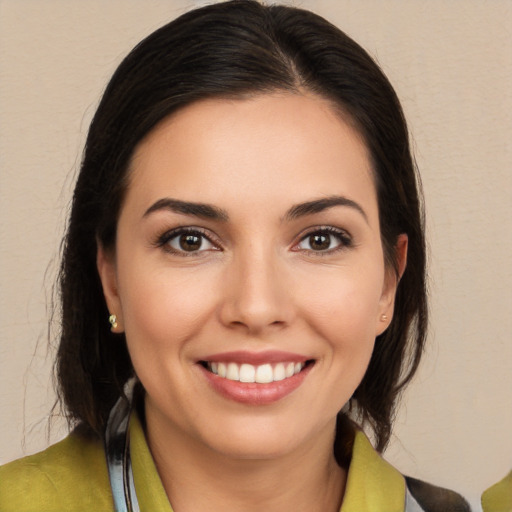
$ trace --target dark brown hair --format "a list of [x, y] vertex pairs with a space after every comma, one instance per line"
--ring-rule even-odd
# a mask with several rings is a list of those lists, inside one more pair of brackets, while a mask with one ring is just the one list
[[124, 337], [110, 333], [107, 309], [96, 267], [97, 240], [105, 247], [114, 249], [117, 221], [128, 181], [128, 164], [135, 147], [163, 119], [177, 110], [200, 99], [220, 97], [238, 98], [280, 90], [293, 92], [310, 91], [330, 100], [363, 136], [371, 156], [378, 197], [382, 241], [387, 263], [396, 270], [395, 247], [398, 234], [408, 234], [408, 265], [397, 290], [394, 317], [387, 331], [378, 337], [368, 370], [351, 401], [351, 417], [372, 427], [381, 451], [389, 440], [395, 405], [401, 390], [417, 369], [426, 335], [427, 313], [425, 278], [425, 249], [419, 185], [409, 145], [407, 126], [397, 96], [383, 73], [365, 51], [344, 33], [322, 18], [308, 11], [282, 6], [265, 6], [253, 0], [234, 0], [205, 7], [187, 13], [153, 33], [136, 46], [120, 65], [108, 85], [90, 127], [80, 171], [75, 189], [60, 271], [60, 290], [62, 302], [62, 330], [56, 365], [60, 396], [72, 424], [78, 424], [95, 435], [102, 436], [109, 411], [122, 392], [123, 385], [133, 372]]

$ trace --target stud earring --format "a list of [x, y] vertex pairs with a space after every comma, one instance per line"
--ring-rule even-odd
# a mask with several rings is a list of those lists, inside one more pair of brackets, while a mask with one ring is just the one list
[[111, 330], [113, 330], [117, 328], [118, 327], [117, 318], [115, 314], [111, 314], [109, 317], [109, 322], [111, 325]]
[[386, 322], [388, 320], [388, 316], [386, 314], [382, 314], [380, 318], [380, 319], [382, 322]]

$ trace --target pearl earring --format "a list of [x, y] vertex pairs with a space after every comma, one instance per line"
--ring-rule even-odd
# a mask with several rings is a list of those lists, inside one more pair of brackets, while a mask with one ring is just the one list
[[111, 330], [113, 330], [117, 328], [118, 327], [117, 318], [115, 314], [111, 314], [109, 317], [109, 322], [111, 325]]

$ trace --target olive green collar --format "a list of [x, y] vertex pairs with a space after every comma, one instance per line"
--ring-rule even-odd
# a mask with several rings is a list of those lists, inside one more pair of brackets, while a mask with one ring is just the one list
[[141, 423], [136, 413], [132, 413], [130, 424], [130, 450], [134, 482], [138, 501], [141, 512], [151, 512], [157, 510], [161, 512], [173, 512], [157, 470], [155, 464], [149, 449]]
[[403, 512], [405, 507], [405, 481], [402, 475], [376, 452], [368, 439], [362, 431], [358, 430], [355, 437], [351, 462], [349, 468], [344, 499], [340, 512], [368, 512], [379, 510], [390, 512]]

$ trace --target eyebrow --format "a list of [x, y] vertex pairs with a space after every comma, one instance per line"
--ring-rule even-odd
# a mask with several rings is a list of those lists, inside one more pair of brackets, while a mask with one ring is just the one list
[[[143, 217], [146, 217], [152, 213], [163, 210], [169, 210], [176, 213], [225, 222], [229, 220], [229, 216], [226, 211], [218, 207], [208, 204], [185, 201], [169, 198], [162, 198], [156, 202], [145, 211]], [[368, 218], [363, 208], [356, 202], [343, 196], [337, 196], [337, 195], [297, 204], [291, 207], [285, 215], [284, 219], [288, 221], [294, 220], [301, 217], [318, 213], [337, 206], [342, 206], [352, 208], [361, 214], [368, 224]]]
[[162, 210], [169, 210], [173, 212], [208, 219], [222, 221], [228, 221], [228, 215], [226, 211], [215, 206], [203, 203], [198, 203], [185, 201], [169, 198], [164, 198], [157, 201], [147, 209], [143, 216], [146, 217], [154, 212]]
[[336, 206], [342, 206], [352, 208], [361, 214], [368, 224], [368, 218], [366, 213], [362, 207], [356, 202], [343, 196], [339, 196], [335, 195], [324, 198], [301, 203], [293, 206], [287, 213], [285, 217], [286, 220], [293, 220], [308, 215], [316, 214]]

